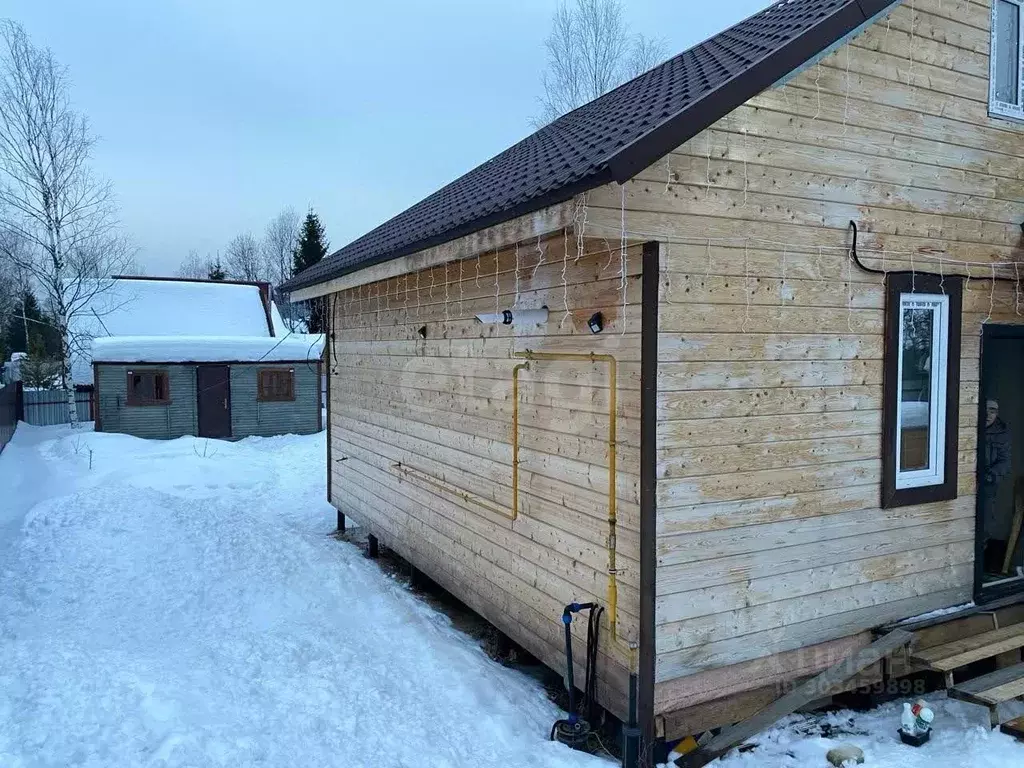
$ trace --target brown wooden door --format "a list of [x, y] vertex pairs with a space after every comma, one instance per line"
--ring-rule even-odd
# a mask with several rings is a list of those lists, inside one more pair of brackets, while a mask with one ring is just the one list
[[230, 368], [226, 366], [212, 366], [199, 366], [196, 371], [197, 393], [198, 431], [199, 437], [216, 438], [232, 437], [230, 387]]

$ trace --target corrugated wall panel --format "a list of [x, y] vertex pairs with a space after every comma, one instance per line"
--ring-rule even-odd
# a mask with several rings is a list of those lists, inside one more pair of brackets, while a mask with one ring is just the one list
[[[317, 363], [311, 362], [307, 364], [289, 365], [275, 365], [262, 363], [249, 365], [233, 365], [231, 371], [232, 430], [235, 438], [253, 435], [308, 434], [319, 431], [320, 386]], [[258, 402], [257, 397], [257, 382], [258, 370], [269, 369], [289, 369], [294, 372], [295, 386], [295, 400], [284, 402]]]
[[[140, 365], [130, 366], [118, 365], [97, 365], [99, 427], [100, 431], [125, 433], [144, 438], [165, 439], [196, 434], [196, 395], [194, 366]], [[126, 402], [128, 371], [167, 370], [169, 378], [170, 405], [128, 406]]]

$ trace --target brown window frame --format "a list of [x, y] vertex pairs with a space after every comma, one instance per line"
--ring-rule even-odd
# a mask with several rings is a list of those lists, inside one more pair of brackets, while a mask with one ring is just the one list
[[[899, 272], [887, 274], [885, 279], [886, 295], [883, 372], [882, 455], [882, 490], [881, 507], [885, 509], [956, 499], [958, 495], [958, 445], [963, 279], [959, 276]], [[898, 427], [897, 410], [900, 406], [900, 383], [899, 379], [901, 295], [914, 293], [943, 294], [949, 297], [949, 324], [947, 336], [946, 365], [944, 454], [942, 483], [908, 488], [897, 488], [896, 431]]]
[[[169, 373], [167, 369], [143, 369], [141, 370], [127, 370], [126, 375], [126, 405], [139, 407], [167, 405], [171, 403]], [[133, 376], [150, 375], [154, 377], [153, 392], [157, 391], [156, 380], [162, 376], [164, 382], [163, 388], [164, 392], [164, 398], [149, 398], [134, 396]]]
[[[295, 375], [294, 368], [262, 368], [257, 371], [257, 400], [260, 402], [291, 402], [295, 400]], [[286, 395], [273, 394], [274, 387], [264, 387], [264, 375], [279, 376], [283, 374], [288, 375], [288, 391]]]

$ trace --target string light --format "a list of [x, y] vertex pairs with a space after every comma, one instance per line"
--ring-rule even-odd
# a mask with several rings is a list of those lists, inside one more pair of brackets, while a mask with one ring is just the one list
[[672, 175], [673, 173], [671, 163], [671, 152], [665, 156], [666, 164], [666, 182], [663, 194], [669, 194], [671, 191]]
[[620, 244], [620, 287], [622, 298], [622, 310], [620, 320], [621, 327], [620, 335], [624, 335], [626, 326], [627, 284], [626, 276], [627, 260], [626, 203], [626, 187], [622, 184], [621, 191], [621, 218], [620, 223], [621, 227]]
[[751, 296], [750, 280], [749, 259], [748, 244], [744, 243], [744, 291], [745, 301], [744, 318], [741, 331], [746, 333], [750, 318]]
[[743, 198], [743, 205], [744, 209], [747, 207], [749, 182], [748, 173], [748, 154], [747, 147], [748, 131], [745, 125], [741, 130], [743, 138], [743, 169], [744, 175]]
[[568, 302], [568, 287], [567, 278], [568, 256], [568, 228], [563, 229], [563, 259], [561, 276], [563, 291], [563, 300], [564, 314], [558, 328], [563, 327], [565, 322], [570, 316], [570, 312]]
[[500, 294], [499, 271], [499, 252], [497, 248], [495, 251], [495, 270], [494, 274], [495, 282], [495, 314], [500, 313]]
[[538, 234], [536, 247], [538, 256], [538, 260], [533, 270], [531, 277], [531, 281], [535, 280], [540, 266], [545, 260], [545, 252], [542, 246], [542, 237]]
[[995, 286], [996, 280], [995, 265], [991, 264], [991, 278], [990, 298], [988, 315], [983, 321], [982, 325], [988, 323], [992, 318], [994, 307]]
[[845, 91], [845, 96], [843, 116], [842, 137], [846, 138], [848, 131], [848, 120], [851, 88], [850, 87], [850, 61], [851, 57], [850, 50], [852, 46], [848, 43], [845, 47], [846, 51]]
[[574, 260], [574, 264], [578, 263], [583, 256], [584, 248], [584, 234], [588, 215], [586, 194], [585, 193], [577, 204], [577, 208], [574, 217], [574, 227], [577, 238], [577, 252]]
[[779, 319], [781, 319], [785, 310], [785, 306], [787, 286], [787, 274], [788, 248], [783, 248], [782, 265], [782, 279], [779, 293], [780, 299], [780, 306]]
[[913, 53], [915, 38], [916, 15], [915, 0], [910, 0], [910, 43], [908, 49], [909, 64], [907, 82], [908, 87], [913, 87], [913, 70], [914, 62]]
[[464, 266], [465, 260], [463, 259], [459, 261], [459, 314], [461, 318], [464, 313], [464, 282], [463, 284]]
[[821, 64], [819, 60], [816, 65], [816, 71], [814, 83], [816, 92], [817, 104], [816, 114], [812, 117], [812, 122], [817, 121], [820, 116], [822, 107], [821, 92], [820, 82], [821, 74]]
[[[669, 243], [705, 245], [709, 242], [716, 244], [742, 246], [745, 242], [779, 250], [788, 249], [795, 251], [817, 252], [821, 256], [825, 251], [846, 254], [850, 251], [849, 245], [811, 245], [754, 237], [727, 237], [709, 238], [705, 236], [683, 236], [673, 233], [648, 230], [626, 230], [626, 236], [638, 239], [646, 239]], [[915, 262], [937, 263], [941, 260], [945, 263], [959, 264], [965, 268], [972, 266], [987, 268], [1004, 267], [1008, 269], [1024, 263], [1020, 261], [971, 261], [948, 258], [948, 254], [933, 256], [914, 251], [905, 251], [860, 245], [857, 254], [863, 259], [880, 259], [905, 257]], [[590, 226], [605, 229], [613, 229], [612, 225], [605, 225], [592, 221]], [[885, 272], [892, 271], [886, 267]]]
[[709, 237], [707, 240], [706, 253], [706, 262], [705, 285], [706, 286], [710, 279], [710, 275], [712, 270], [712, 258], [711, 245], [712, 241]]
[[518, 308], [520, 300], [520, 246], [518, 242], [515, 245], [515, 297], [513, 305], [514, 308]]
[[447, 327], [449, 320], [449, 278], [448, 274], [449, 268], [449, 264], [447, 261], [444, 266], [445, 271], [444, 286], [444, 301], [445, 323]]
[[705, 188], [705, 200], [707, 200], [709, 196], [711, 185], [711, 167], [712, 145], [712, 136], [713, 130], [708, 128], [706, 141], [707, 147], [706, 187]]
[[852, 247], [851, 252], [846, 260], [847, 272], [847, 293], [848, 315], [847, 319], [848, 329], [851, 334], [854, 332], [852, 320], [853, 320], [853, 277], [852, 275], [853, 261]]

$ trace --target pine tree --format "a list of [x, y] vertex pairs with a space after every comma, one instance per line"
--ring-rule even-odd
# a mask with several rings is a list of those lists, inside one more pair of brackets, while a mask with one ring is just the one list
[[14, 305], [11, 321], [8, 325], [6, 344], [11, 352], [28, 352], [32, 337], [39, 333], [48, 321], [42, 312], [33, 293], [26, 291]]
[[[300, 237], [293, 256], [293, 276], [318, 263], [327, 255], [329, 244], [325, 237], [324, 227], [315, 213], [311, 209], [304, 219], [300, 233]], [[316, 299], [308, 302], [309, 310], [308, 333], [324, 333], [326, 326], [326, 314], [324, 300]]]
[[215, 261], [211, 266], [208, 273], [208, 280], [223, 281], [226, 279], [226, 273], [222, 266], [219, 253]]

